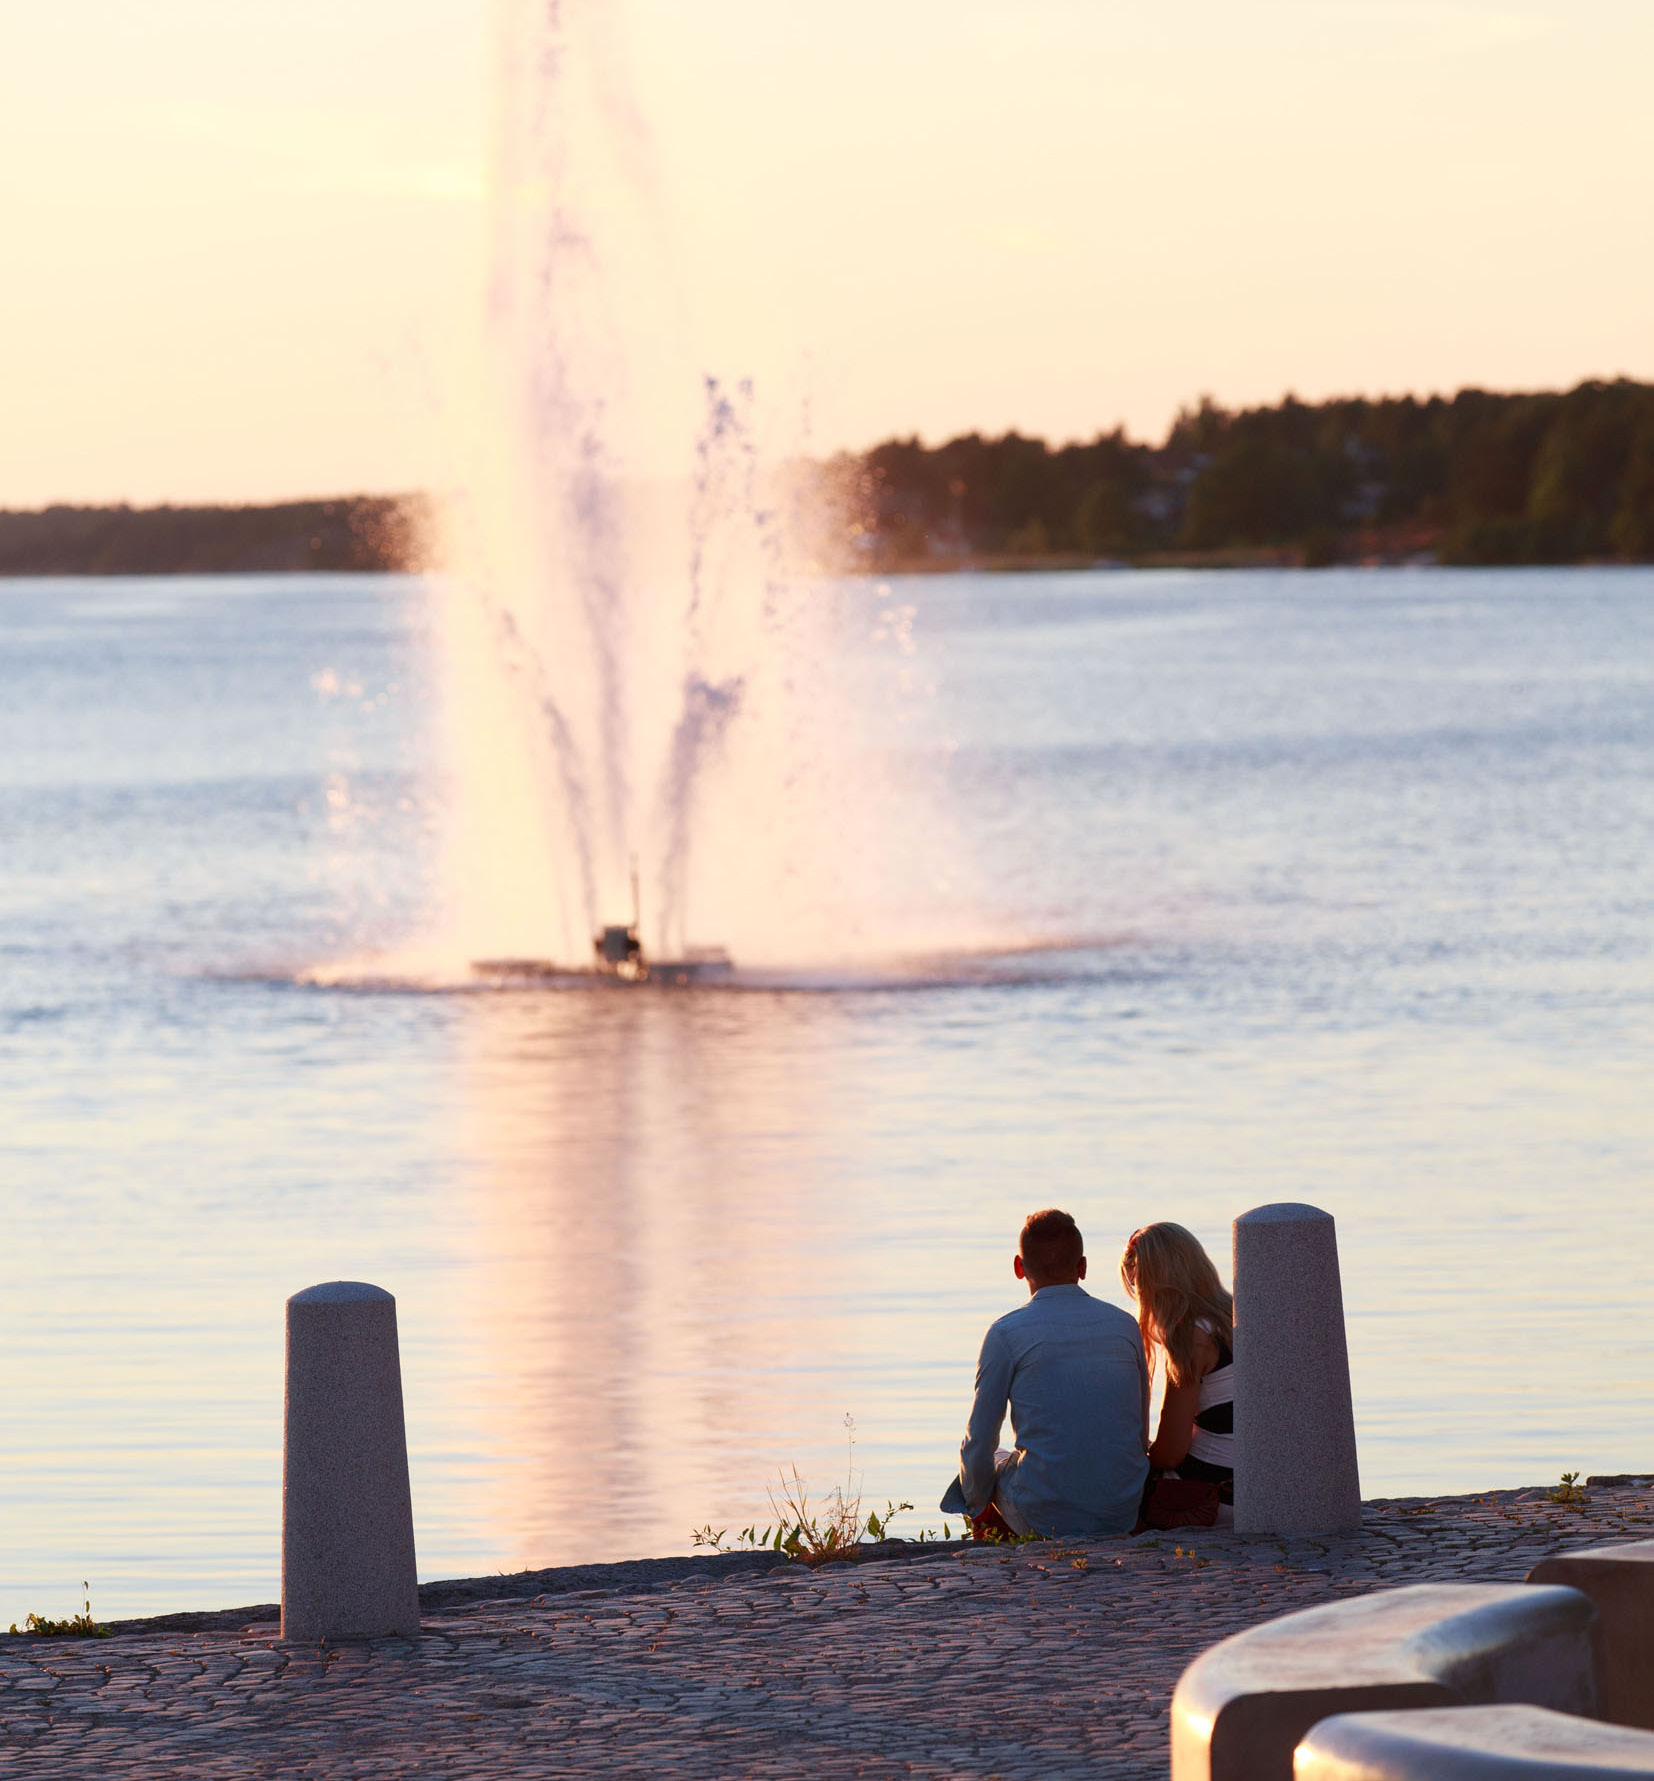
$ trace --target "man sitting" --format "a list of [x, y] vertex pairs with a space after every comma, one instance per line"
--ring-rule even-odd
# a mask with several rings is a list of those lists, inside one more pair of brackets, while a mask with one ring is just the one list
[[[1139, 1326], [1126, 1311], [1091, 1296], [1079, 1285], [1087, 1270], [1082, 1237], [1072, 1217], [1056, 1209], [1031, 1214], [1022, 1229], [1013, 1272], [1029, 1286], [1030, 1301], [992, 1324], [982, 1344], [973, 1403], [958, 1476], [941, 1506], [970, 1515], [979, 1538], [1002, 1527], [1017, 1535], [1128, 1534], [1135, 1524], [1147, 1474], [1148, 1374]], [[1016, 1442], [1014, 1452], [996, 1451], [1008, 1403]]]

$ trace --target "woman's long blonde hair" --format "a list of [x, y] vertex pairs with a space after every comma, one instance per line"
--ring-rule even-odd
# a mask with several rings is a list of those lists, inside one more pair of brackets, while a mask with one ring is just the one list
[[1156, 1345], [1167, 1357], [1169, 1382], [1177, 1386], [1192, 1381], [1199, 1323], [1205, 1323], [1221, 1346], [1233, 1347], [1233, 1300], [1200, 1242], [1184, 1226], [1162, 1221], [1132, 1233], [1119, 1263], [1122, 1282], [1138, 1305], [1138, 1320], [1152, 1368]]

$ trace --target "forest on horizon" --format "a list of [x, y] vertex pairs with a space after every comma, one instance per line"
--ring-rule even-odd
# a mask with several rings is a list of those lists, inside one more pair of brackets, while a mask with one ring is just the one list
[[[1296, 401], [1231, 412], [1206, 399], [1181, 413], [1159, 446], [1133, 441], [1120, 429], [1061, 447], [1013, 432], [995, 438], [971, 433], [932, 447], [910, 437], [803, 467], [830, 517], [814, 548], [826, 568], [840, 571], [1062, 566], [1099, 562], [1300, 565], [1424, 561], [1471, 565], [1654, 561], [1654, 385], [1624, 379], [1586, 382], [1566, 392], [1498, 394], [1468, 388], [1451, 397]], [[0, 575], [410, 570], [431, 564], [434, 500], [422, 494], [228, 507], [54, 507], [0, 513]]]
[[1133, 442], [1121, 430], [1057, 448], [1013, 432], [994, 439], [971, 434], [928, 448], [915, 439], [887, 441], [862, 456], [836, 459], [838, 474], [856, 490], [856, 548], [865, 559], [887, 569], [969, 560], [1272, 561], [1317, 564], [1425, 560], [1456, 564], [1527, 564], [1654, 560], [1654, 385], [1625, 380], [1584, 383], [1565, 393], [1495, 394], [1469, 388], [1450, 398], [1345, 399], [1228, 411], [1207, 400], [1181, 413], [1159, 447]]
[[0, 576], [338, 571], [379, 572], [418, 568], [426, 558], [433, 511], [428, 498], [416, 496], [359, 496], [247, 506], [55, 506], [25, 511], [0, 511]]

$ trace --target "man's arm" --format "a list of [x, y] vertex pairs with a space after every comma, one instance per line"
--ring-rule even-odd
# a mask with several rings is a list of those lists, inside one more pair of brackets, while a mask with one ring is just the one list
[[984, 1339], [977, 1369], [975, 1394], [965, 1437], [961, 1445], [960, 1479], [969, 1515], [980, 1515], [993, 1499], [996, 1482], [994, 1459], [1007, 1407], [1012, 1369], [1008, 1343], [991, 1327]]

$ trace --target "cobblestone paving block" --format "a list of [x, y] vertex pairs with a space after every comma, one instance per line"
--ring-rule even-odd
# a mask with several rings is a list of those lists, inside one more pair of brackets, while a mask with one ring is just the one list
[[752, 1557], [666, 1561], [426, 1586], [420, 1637], [322, 1646], [283, 1644], [269, 1608], [128, 1623], [107, 1641], [0, 1637], [0, 1772], [9, 1777], [489, 1777], [745, 1777], [1134, 1778], [1166, 1776], [1168, 1704], [1181, 1669], [1215, 1639], [1284, 1612], [1377, 1588], [1430, 1580], [1519, 1581], [1546, 1555], [1654, 1530], [1654, 1480], [1599, 1485], [1580, 1508], [1555, 1505], [1541, 1489], [1367, 1503], [1360, 1532], [1317, 1539], [1246, 1536], [1212, 1530], [1014, 1548], [927, 1548], [814, 1571]]

